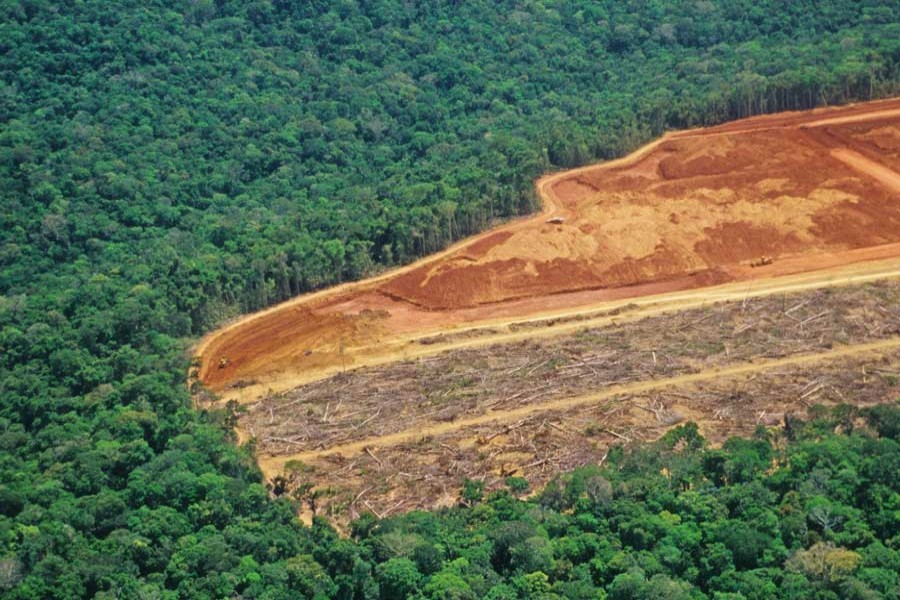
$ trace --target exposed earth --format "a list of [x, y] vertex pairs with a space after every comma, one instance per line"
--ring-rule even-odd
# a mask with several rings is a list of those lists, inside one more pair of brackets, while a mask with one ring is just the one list
[[[546, 176], [536, 184], [544, 204], [542, 213], [464, 241], [440, 253], [375, 278], [304, 296], [241, 320], [210, 335], [199, 345], [197, 378], [222, 397], [246, 402], [351, 368], [428, 355], [448, 349], [515, 339], [509, 326], [524, 320], [579, 316], [597, 318], [628, 304], [658, 311], [697, 306], [712, 300], [830, 285], [842, 279], [861, 281], [899, 272], [900, 251], [900, 99], [841, 107], [752, 118], [717, 127], [672, 133], [619, 160]], [[553, 322], [550, 329], [567, 326], [564, 318]], [[461, 335], [474, 328], [478, 335]]]
[[[435, 356], [348, 371], [240, 406], [237, 429], [245, 439], [252, 438], [260, 466], [269, 479], [283, 477], [286, 489], [341, 524], [367, 510], [382, 515], [418, 508], [429, 509], [455, 503], [465, 478], [482, 481], [487, 490], [503, 489], [507, 476], [525, 477], [536, 491], [559, 473], [603, 460], [612, 445], [656, 438], [670, 427], [692, 420], [710, 443], [719, 444], [732, 435], [751, 435], [758, 426], [787, 428], [791, 418], [810, 418], [821, 405], [848, 404], [859, 407], [892, 401], [900, 396], [900, 279], [747, 299], [611, 324], [591, 325], [564, 334], [443, 352]], [[521, 326], [534, 336], [542, 325]]]

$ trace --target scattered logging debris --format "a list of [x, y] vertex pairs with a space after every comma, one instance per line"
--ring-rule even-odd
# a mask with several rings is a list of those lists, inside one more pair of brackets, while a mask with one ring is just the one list
[[[489, 423], [469, 429], [378, 448], [376, 456], [371, 446], [352, 456], [325, 452], [298, 481], [314, 481], [319, 488], [331, 490], [334, 495], [319, 499], [321, 512], [341, 524], [367, 511], [393, 515], [400, 510], [431, 509], [455, 502], [465, 479], [483, 479], [486, 491], [505, 487], [507, 477], [522, 477], [528, 481], [532, 490], [540, 488], [557, 474], [583, 465], [604, 463], [612, 445], [654, 440], [674, 425], [669, 415], [698, 423], [702, 434], [715, 445], [734, 435], [750, 436], [758, 426], [788, 428], [792, 418], [809, 416], [807, 411], [818, 405], [851, 404], [862, 407], [890, 400], [899, 392], [897, 375], [900, 371], [900, 350], [873, 361], [871, 357], [783, 368], [749, 377], [736, 377], [647, 394], [623, 395], [596, 405], [545, 412], [511, 423]], [[394, 508], [402, 498], [402, 506]]]
[[[255, 440], [260, 455], [274, 456], [319, 450], [314, 479], [348, 493], [318, 500], [344, 516], [366, 509], [365, 501], [383, 513], [453, 502], [464, 478], [486, 477], [490, 485], [501, 485], [500, 473], [523, 475], [535, 484], [559, 471], [600, 459], [610, 444], [652, 438], [667, 428], [687, 420], [715, 423], [706, 435], [723, 436], [782, 421], [787, 410], [802, 410], [821, 402], [868, 401], [883, 395], [885, 382], [896, 381], [897, 363], [858, 372], [834, 365], [808, 365], [805, 370], [787, 369], [738, 382], [724, 380], [637, 398], [622, 398], [557, 414], [550, 410], [508, 422], [492, 422], [393, 446], [368, 445], [354, 457], [327, 452], [333, 446], [477, 416], [493, 414], [633, 383], [694, 373], [733, 364], [829, 350], [835, 346], [865, 343], [900, 335], [900, 281], [752, 299], [652, 317], [623, 324], [591, 328], [558, 337], [447, 352], [424, 359], [350, 371], [250, 404], [240, 418], [240, 429]], [[354, 503], [346, 504], [365, 488], [370, 488]]]
[[[589, 329], [553, 338], [446, 352], [429, 358], [346, 372], [257, 402], [241, 418], [241, 427], [256, 438], [261, 450], [273, 455], [325, 448], [341, 443], [415, 429], [426, 423], [448, 422], [489, 412], [501, 412], [539, 402], [579, 395], [619, 385], [682, 375], [759, 358], [769, 359], [828, 350], [837, 345], [861, 343], [900, 335], [900, 282], [762, 298], [663, 315], [618, 325]], [[292, 439], [293, 443], [277, 442], [275, 438]]]

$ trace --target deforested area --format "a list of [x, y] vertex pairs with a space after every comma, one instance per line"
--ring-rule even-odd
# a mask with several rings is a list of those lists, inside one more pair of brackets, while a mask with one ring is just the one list
[[399, 442], [373, 440], [361, 448], [324, 450], [297, 457], [263, 458], [260, 463], [283, 487], [283, 493], [297, 495], [309, 516], [311, 508], [341, 524], [369, 511], [383, 517], [412, 510], [456, 505], [467, 481], [475, 482], [484, 492], [505, 489], [509, 478], [520, 478], [536, 491], [559, 474], [590, 465], [603, 465], [614, 448], [652, 442], [676, 426], [693, 423], [707, 440], [717, 446], [734, 436], [751, 436], [760, 427], [789, 434], [793, 426], [832, 407], [843, 406], [848, 416], [856, 409], [894, 401], [900, 394], [900, 343], [885, 351], [838, 359], [825, 355], [815, 362], [760, 370], [752, 373], [733, 375], [725, 373], [701, 382], [674, 383], [649, 392], [610, 394], [599, 399], [554, 406], [520, 418], [489, 420], [443, 432], [420, 425], [420, 431]]
[[[743, 293], [773, 294], [900, 277], [897, 131], [900, 112], [900, 2], [876, 0], [3, 0], [0, 4], [0, 599], [5, 600], [528, 600], [665, 598], [669, 600], [897, 600], [900, 578], [897, 511], [900, 409], [895, 401], [894, 290], [880, 303], [871, 289], [837, 304], [824, 295], [763, 310]], [[631, 301], [660, 317], [663, 310], [696, 308], [717, 298], [742, 301], [743, 314], [714, 305], [651, 330], [627, 329], [643, 311], [624, 309], [608, 341], [598, 327]], [[245, 413], [230, 400], [256, 401], [316, 380], [323, 404], [299, 394], [269, 399]], [[402, 386], [389, 368], [407, 354], [439, 361], [393, 365], [418, 380]], [[525, 344], [485, 349], [490, 331]], [[450, 363], [438, 353], [474, 346]], [[593, 193], [609, 172], [609, 195]], [[574, 327], [599, 329], [579, 342]]]
[[817, 276], [828, 282], [828, 269], [848, 270], [887, 261], [883, 272], [895, 272], [900, 261], [900, 175], [893, 167], [899, 146], [900, 100], [888, 100], [741, 120], [716, 127], [670, 132], [620, 159], [547, 175], [535, 183], [542, 209], [537, 215], [508, 223], [413, 264], [320, 294], [299, 298], [244, 323], [240, 321], [209, 336], [198, 352], [198, 379], [220, 394], [257, 381], [247, 395], [257, 397], [267, 383], [284, 392], [292, 378], [319, 369], [336, 371], [340, 366], [391, 352], [387, 349], [416, 333], [436, 342], [460, 335], [445, 331], [481, 321], [488, 324], [563, 309], [586, 311], [604, 301], [630, 299], [782, 277], [785, 282]]
[[245, 434], [256, 439], [258, 451], [267, 455], [294, 454], [416, 429], [430, 423], [447, 423], [484, 414], [496, 414], [614, 387], [693, 374], [740, 363], [820, 352], [900, 337], [900, 282], [890, 281], [853, 287], [840, 287], [790, 295], [762, 297], [659, 316], [596, 329], [586, 329], [573, 334], [510, 344], [447, 352], [425, 359], [351, 371], [282, 394], [271, 396], [246, 407], [238, 423]]

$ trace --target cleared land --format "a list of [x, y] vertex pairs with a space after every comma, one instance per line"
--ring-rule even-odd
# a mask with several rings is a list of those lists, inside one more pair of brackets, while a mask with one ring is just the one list
[[561, 470], [601, 460], [612, 443], [656, 437], [668, 427], [688, 419], [699, 423], [704, 434], [714, 441], [753, 430], [758, 424], [779, 425], [790, 411], [800, 415], [811, 405], [845, 402], [864, 405], [893, 399], [900, 391], [900, 282], [893, 281], [735, 302], [580, 331], [571, 334], [533, 341], [446, 352], [434, 357], [348, 372], [245, 406], [239, 422], [244, 435], [255, 437], [263, 470], [271, 477], [285, 472], [292, 484], [315, 482], [319, 508], [341, 521], [366, 508], [381, 514], [454, 502], [464, 477], [484, 479], [490, 490], [511, 474], [525, 476], [537, 487]]
[[254, 441], [263, 472], [340, 523], [366, 509], [382, 515], [455, 503], [464, 478], [482, 479], [490, 490], [511, 475], [524, 476], [537, 488], [561, 470], [603, 461], [611, 444], [655, 437], [678, 422], [693, 420], [713, 443], [764, 426], [784, 426], [816, 404], [872, 404], [897, 398], [900, 362], [900, 99], [834, 109], [760, 117], [707, 129], [670, 134], [623, 159], [544, 177], [537, 184], [545, 205], [542, 214], [505, 225], [407, 267], [364, 281], [306, 296], [243, 319], [210, 335], [196, 350], [200, 363], [194, 375], [222, 398], [240, 400], [238, 434]]
[[[900, 150], [900, 99], [847, 107], [750, 119], [714, 128], [670, 134], [622, 160], [548, 176], [537, 183], [545, 205], [543, 213], [470, 239], [440, 254], [370, 280], [303, 297], [245, 319], [210, 336], [198, 347], [200, 380], [225, 397], [251, 401], [273, 390], [280, 391], [349, 368], [426, 355], [459, 346], [461, 342], [422, 344], [417, 341], [471, 328], [481, 328], [472, 345], [490, 342], [492, 328], [501, 337], [510, 335], [509, 325], [530, 318], [552, 319], [559, 316], [613, 310], [634, 298], [650, 298], [670, 309], [705, 302], [717, 294], [737, 296], [751, 284], [761, 288], [777, 280], [782, 290], [829, 284], [844, 273], [880, 277], [900, 269], [900, 177], [897, 173]], [[773, 263], [752, 267], [764, 257]], [[560, 217], [562, 223], [547, 223], [549, 217]]]

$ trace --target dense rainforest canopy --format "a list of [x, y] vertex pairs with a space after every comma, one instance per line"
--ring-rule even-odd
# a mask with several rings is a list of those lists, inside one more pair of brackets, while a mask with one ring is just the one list
[[479, 502], [477, 485], [466, 489], [472, 507], [355, 526], [356, 540], [339, 539], [323, 522], [304, 529], [285, 500], [272, 501], [247, 452], [233, 447], [225, 415], [193, 412], [183, 384], [188, 340], [229, 316], [420, 256], [500, 219], [534, 210], [533, 178], [545, 171], [621, 154], [668, 128], [702, 125], [751, 114], [884, 96], [900, 90], [900, 3], [871, 0], [571, 1], [453, 1], [1, 0], [0, 5], [0, 491], [0, 595], [11, 598], [402, 598], [514, 598], [649, 597], [898, 597], [897, 409], [871, 413], [864, 434], [812, 424], [791, 447], [762, 438], [704, 451], [689, 429], [681, 431], [688, 449], [660, 446], [622, 454], [607, 472], [573, 474], [529, 503], [501, 494]]

